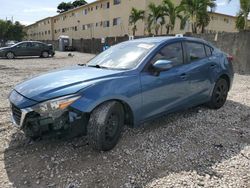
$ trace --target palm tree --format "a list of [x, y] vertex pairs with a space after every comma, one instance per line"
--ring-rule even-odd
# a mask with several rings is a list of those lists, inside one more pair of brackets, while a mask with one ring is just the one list
[[132, 8], [131, 13], [129, 18], [129, 22], [132, 26], [133, 36], [135, 36], [137, 30], [137, 26], [136, 25], [139, 20], [144, 20], [144, 17], [145, 11], [141, 10], [137, 10], [136, 8]]
[[205, 32], [205, 28], [209, 25], [211, 19], [209, 14], [207, 13], [209, 12], [204, 12], [199, 14], [198, 13], [197, 22], [197, 27], [200, 28], [201, 28], [201, 33], [204, 33]]
[[250, 11], [250, 0], [240, 0], [240, 5], [241, 9], [238, 15], [238, 19], [237, 20], [241, 19], [240, 17], [244, 18], [244, 30], [247, 30], [248, 28], [248, 18]]
[[240, 13], [238, 13], [236, 21], [236, 28], [240, 31], [244, 30], [245, 28], [245, 22], [244, 15], [241, 11]]
[[168, 17], [169, 18], [169, 22], [166, 24], [166, 28], [167, 32], [165, 33], [169, 34], [171, 30], [172, 31], [174, 30], [176, 21], [176, 18], [179, 18], [181, 21], [181, 25], [180, 29], [184, 29], [187, 19], [187, 17], [182, 15], [181, 12], [181, 10], [179, 6], [175, 6], [172, 0], [163, 0], [163, 7], [164, 15]]
[[[148, 26], [150, 29], [151, 30], [152, 26], [155, 31], [155, 34], [158, 35], [160, 27], [161, 29], [165, 23], [164, 13], [163, 8], [161, 5], [158, 5], [158, 6], [153, 3], [150, 3], [148, 7], [149, 9], [148, 22]], [[161, 30], [162, 32], [162, 29]]]
[[207, 20], [209, 24], [209, 21], [206, 19], [198, 19], [203, 17], [201, 16], [206, 16], [207, 19], [208, 13], [207, 15], [208, 8], [213, 9], [216, 7], [215, 0], [182, 0], [180, 6], [180, 8], [188, 18], [192, 25], [192, 31], [193, 33], [197, 33], [197, 31], [201, 24], [202, 26], [207, 25]]

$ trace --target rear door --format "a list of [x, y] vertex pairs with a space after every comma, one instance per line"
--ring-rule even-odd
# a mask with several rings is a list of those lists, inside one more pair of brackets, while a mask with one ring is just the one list
[[31, 49], [33, 57], [34, 56], [40, 56], [42, 52], [43, 47], [41, 43], [36, 42], [32, 42], [31, 45]]
[[187, 63], [186, 70], [189, 77], [189, 100], [191, 106], [199, 104], [206, 102], [209, 98], [210, 91], [212, 86], [212, 83], [210, 79], [212, 65], [210, 64], [210, 60], [206, 52], [205, 45], [204, 43], [191, 41], [187, 41], [185, 42], [186, 54], [186, 61]]

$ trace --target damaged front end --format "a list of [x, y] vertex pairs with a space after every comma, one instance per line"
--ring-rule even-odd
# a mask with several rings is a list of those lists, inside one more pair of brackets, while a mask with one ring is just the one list
[[22, 109], [18, 108], [11, 100], [12, 116], [13, 121], [28, 137], [35, 138], [40, 137], [44, 135], [49, 135], [53, 136], [60, 135], [66, 135], [70, 137], [81, 135], [85, 135], [87, 131], [86, 132], [88, 120], [88, 114], [79, 111], [70, 107], [70, 105], [80, 98], [80, 96], [70, 95], [71, 96], [66, 96], [36, 104], [36, 105], [26, 108]]

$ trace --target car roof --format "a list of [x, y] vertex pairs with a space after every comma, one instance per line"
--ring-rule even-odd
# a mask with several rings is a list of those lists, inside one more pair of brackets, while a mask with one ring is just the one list
[[186, 36], [182, 37], [168, 36], [166, 37], [152, 37], [136, 39], [131, 41], [131, 42], [135, 42], [148, 43], [160, 44], [164, 43], [168, 41], [191, 41], [204, 43], [210, 45], [211, 45], [211, 44], [204, 40], [199, 38], [189, 37], [184, 37]]

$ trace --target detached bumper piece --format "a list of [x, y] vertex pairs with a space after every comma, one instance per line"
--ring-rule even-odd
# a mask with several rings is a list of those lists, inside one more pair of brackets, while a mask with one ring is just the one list
[[86, 135], [88, 119], [89, 119], [88, 114], [83, 113], [78, 111], [74, 109], [70, 109], [63, 114], [59, 117], [55, 118], [51, 117], [43, 117], [38, 114], [30, 109], [21, 109], [11, 104], [12, 114], [12, 119], [14, 124], [24, 131], [25, 135], [28, 137], [35, 139], [39, 137], [46, 136], [53, 137], [58, 136], [70, 138], [82, 135]]

